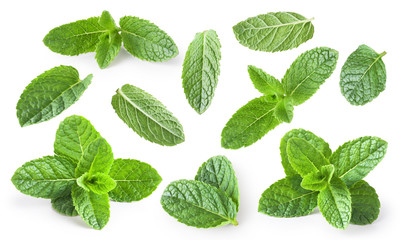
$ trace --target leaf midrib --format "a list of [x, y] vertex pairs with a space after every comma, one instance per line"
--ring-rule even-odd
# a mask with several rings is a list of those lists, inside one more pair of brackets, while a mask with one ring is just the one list
[[314, 18], [302, 20], [297, 21], [288, 23], [282, 23], [278, 25], [274, 25], [263, 27], [250, 27], [247, 29], [255, 29], [259, 30], [262, 29], [277, 28], [290, 25], [295, 25], [305, 23], [311, 22], [311, 21], [315, 19]]

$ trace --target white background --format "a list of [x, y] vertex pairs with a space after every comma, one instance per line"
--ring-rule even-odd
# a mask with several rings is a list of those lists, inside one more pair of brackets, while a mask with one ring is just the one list
[[[1, 157], [0, 179], [1, 189], [1, 235], [11, 239], [82, 239], [87, 236], [96, 239], [278, 239], [363, 239], [396, 238], [394, 234], [401, 237], [401, 146], [401, 57], [401, 26], [399, 1], [250, 1], [172, 1], [71, 1], [1, 1], [0, 67], [2, 84], [0, 97], [1, 111], [0, 125]], [[305, 128], [327, 140], [333, 150], [345, 142], [365, 135], [378, 136], [389, 142], [388, 151], [384, 159], [365, 179], [376, 189], [382, 204], [379, 218], [372, 225], [362, 226], [350, 225], [345, 231], [332, 228], [316, 209], [310, 216], [287, 219], [275, 218], [256, 212], [261, 193], [273, 183], [285, 176], [280, 161], [279, 145], [281, 137], [288, 131], [295, 128]], [[59, 214], [51, 208], [50, 201], [24, 195], [15, 189], [10, 180], [15, 170], [27, 161], [52, 154], [54, 137], [59, 124], [64, 118], [74, 114], [85, 116], [112, 146], [115, 157], [132, 158], [147, 162], [159, 171], [164, 180], [151, 196], [139, 202], [129, 203], [111, 203], [111, 216], [109, 222], [102, 231], [93, 230], [78, 217], [67, 217]], [[247, 65], [252, 64], [280, 79], [295, 58], [303, 52], [318, 46], [328, 46], [339, 51], [338, 66], [333, 74], [313, 97], [302, 105], [295, 107], [293, 123], [283, 123], [252, 146], [237, 150], [226, 150], [220, 147], [220, 132], [233, 113], [250, 100], [261, 95], [253, 86], [248, 76]], [[117, 22], [123, 15], [132, 15], [151, 20], [172, 37], [181, 51], [177, 57], [165, 63], [150, 63], [134, 58], [123, 49], [107, 69], [99, 69], [92, 53], [73, 57], [59, 55], [49, 50], [42, 42], [43, 37], [54, 27], [74, 21], [100, 15], [103, 10], [109, 10]], [[164, 212], [159, 202], [161, 194], [169, 182], [179, 179], [193, 179], [200, 165], [211, 156], [225, 154], [232, 162], [238, 178], [241, 196], [237, 227], [230, 225], [212, 229], [198, 229], [181, 224]], [[93, 82], [78, 102], [50, 121], [23, 128], [18, 125], [15, 107], [21, 93], [31, 80], [46, 70], [62, 64], [75, 66], [83, 78], [93, 72]], [[115, 90], [127, 83], [142, 88], [163, 102], [181, 122], [185, 130], [186, 142], [173, 147], [163, 147], [142, 139], [122, 122], [115, 113], [110, 103]], [[234, 37], [232, 26], [248, 17], [274, 11], [293, 11], [314, 19], [315, 33], [312, 39], [295, 49], [278, 53], [268, 53], [253, 51], [239, 44]], [[218, 34], [222, 45], [221, 73], [212, 106], [202, 115], [198, 115], [188, 104], [181, 86], [182, 63], [187, 48], [196, 32], [214, 28]], [[339, 78], [341, 68], [346, 59], [360, 44], [367, 44], [378, 52], [388, 51], [383, 59], [388, 73], [386, 90], [372, 102], [360, 107], [350, 105], [340, 93]]]

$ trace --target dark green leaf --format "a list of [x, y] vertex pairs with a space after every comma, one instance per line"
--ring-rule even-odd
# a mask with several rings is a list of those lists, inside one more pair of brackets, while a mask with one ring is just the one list
[[52, 207], [58, 212], [61, 214], [69, 216], [77, 216], [78, 214], [78, 213], [75, 209], [71, 195], [71, 194], [65, 196], [56, 198], [51, 200]]
[[374, 188], [370, 186], [367, 182], [362, 180], [357, 182], [351, 187], [349, 189], [351, 195], [352, 203], [352, 211], [351, 222], [352, 224], [363, 225], [370, 224], [375, 221], [378, 217], [380, 210], [380, 202], [377, 194]]

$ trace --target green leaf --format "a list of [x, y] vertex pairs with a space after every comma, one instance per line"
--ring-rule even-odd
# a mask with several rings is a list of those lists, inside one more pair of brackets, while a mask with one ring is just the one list
[[266, 73], [261, 69], [251, 65], [248, 66], [248, 71], [250, 78], [252, 81], [255, 88], [263, 94], [268, 96], [272, 95], [276, 95], [277, 97], [285, 95], [284, 94], [284, 90], [282, 85], [279, 80], [278, 80], [272, 76]]
[[64, 119], [60, 124], [58, 129], [56, 133], [56, 137], [54, 145], [54, 150], [55, 154], [67, 157], [73, 160], [77, 163], [79, 162], [82, 156], [84, 151], [88, 146], [91, 142], [100, 137], [100, 135], [89, 121], [83, 117], [74, 115]]
[[96, 194], [105, 194], [112, 190], [116, 187], [116, 183], [109, 175], [99, 172], [95, 173], [91, 175], [87, 172], [77, 179], [77, 184], [85, 190], [87, 191], [91, 191]]
[[95, 50], [96, 54], [95, 57], [100, 68], [103, 69], [107, 67], [114, 59], [118, 54], [121, 48], [122, 39], [121, 38], [120, 34], [116, 31], [111, 31], [113, 32], [108, 32], [103, 34], [99, 37], [99, 41], [97, 45]]
[[131, 159], [115, 159], [109, 174], [109, 176], [115, 180], [116, 184], [116, 188], [109, 192], [109, 196], [112, 200], [120, 202], [127, 202], [138, 201], [144, 198], [149, 196], [155, 190], [162, 180], [162, 179], [156, 170], [146, 163]]
[[272, 100], [267, 95], [251, 100], [251, 101], [237, 111], [227, 123], [221, 134], [221, 146], [227, 149], [236, 149], [248, 146], [259, 140], [261, 138], [271, 130], [281, 123], [274, 115], [274, 112], [277, 102]]
[[341, 92], [347, 100], [347, 101], [353, 105], [364, 105], [377, 97], [381, 92], [385, 90], [386, 78], [386, 70], [382, 58], [387, 53], [385, 52], [378, 54], [371, 48], [366, 45], [360, 45], [347, 59], [341, 70], [340, 81]]
[[78, 100], [91, 82], [92, 74], [88, 75], [85, 79], [81, 81], [77, 70], [70, 66], [57, 66], [43, 73], [33, 80], [25, 89], [21, 95], [17, 105], [17, 115], [19, 122], [22, 127], [48, 120], [58, 115]]
[[366, 136], [347, 142], [338, 148], [333, 154], [330, 158], [330, 162], [335, 166], [335, 176], [339, 177], [345, 182], [347, 186], [350, 186], [357, 182], [361, 180], [382, 160], [385, 155], [387, 148], [387, 142], [377, 137]]
[[137, 17], [125, 16], [120, 19], [121, 34], [124, 46], [128, 52], [142, 60], [157, 62], [161, 62], [166, 61], [177, 56], [179, 52], [177, 47], [172, 38], [169, 36], [162, 30], [154, 24], [146, 20], [141, 19]]
[[275, 117], [279, 119], [280, 121], [289, 123], [292, 121], [293, 117], [293, 109], [294, 109], [290, 98], [286, 97], [285, 97], [279, 101], [275, 109], [274, 113]]
[[274, 13], [268, 13], [249, 18], [239, 23], [232, 28], [237, 39], [242, 45], [254, 50], [269, 52], [273, 52], [282, 51], [298, 47], [301, 44], [312, 38], [314, 33], [314, 27], [311, 22], [314, 19], [307, 19], [299, 14], [291, 12], [278, 12]]
[[370, 224], [375, 221], [378, 217], [380, 210], [380, 202], [376, 193], [375, 189], [366, 182], [362, 180], [353, 185], [349, 190], [351, 195], [352, 203], [352, 211], [351, 222], [352, 224], [363, 225]]
[[189, 45], [183, 64], [183, 70], [182, 75], [184, 92], [189, 103], [193, 109], [197, 111], [197, 113], [201, 114], [207, 110], [211, 103], [216, 88], [218, 83], [218, 77], [220, 73], [219, 63], [221, 58], [221, 53], [220, 51], [221, 45], [215, 30], [208, 30], [203, 32], [197, 33], [194, 39]]
[[44, 44], [52, 51], [60, 54], [72, 56], [95, 51], [96, 46], [99, 40], [99, 36], [108, 31], [99, 24], [99, 17], [93, 17], [85, 20], [81, 20], [74, 22], [62, 25], [53, 29], [47, 34], [43, 40]]
[[110, 170], [113, 163], [113, 154], [110, 146], [105, 139], [100, 137], [90, 143], [84, 151], [82, 156], [75, 170], [75, 175], [77, 178], [87, 172], [91, 175], [97, 173], [101, 173], [108, 174]]
[[109, 199], [107, 194], [96, 194], [90, 191], [88, 192], [82, 188], [75, 184], [72, 188], [72, 196], [74, 205], [77, 211], [81, 217], [87, 224], [95, 229], [99, 230], [103, 228], [107, 223], [109, 219], [110, 215], [109, 204]]
[[114, 20], [109, 12], [105, 10], [104, 12], [103, 10], [101, 17], [99, 19], [99, 25], [106, 29], [113, 31], [114, 30], [118, 30], [118, 28]]
[[191, 180], [179, 180], [171, 183], [167, 186], [162, 196], [161, 201], [162, 206], [167, 213], [181, 222], [189, 226], [193, 226], [199, 228], [207, 228], [219, 226], [231, 223], [237, 225], [236, 217], [237, 213], [236, 208], [236, 204], [221, 190], [203, 182]]
[[139, 135], [147, 140], [161, 145], [172, 146], [183, 142], [185, 138], [182, 126], [179, 122], [173, 115], [161, 102], [148, 93], [137, 87], [127, 84], [116, 91], [116, 93], [112, 99], [112, 105], [119, 117], [131, 128]]
[[309, 190], [316, 191], [320, 191], [326, 188], [328, 183], [330, 183], [331, 180], [334, 172], [334, 166], [331, 164], [323, 166], [322, 166], [319, 172], [312, 172], [306, 175], [303, 179], [301, 183], [301, 187], [302, 187]]
[[298, 57], [292, 64], [286, 73], [282, 80], [286, 95], [292, 98], [294, 106], [300, 105], [307, 100], [319, 89], [320, 85], [324, 83], [326, 79], [330, 77], [336, 66], [338, 55], [338, 51], [325, 47], [319, 47], [305, 52]]
[[320, 170], [322, 166], [330, 164], [329, 162], [320, 151], [317, 150], [314, 146], [304, 139], [300, 138], [292, 137], [287, 142], [287, 149], [288, 159], [293, 169], [297, 171], [303, 178], [312, 172], [316, 172]]
[[340, 179], [336, 177], [333, 177], [328, 187], [319, 192], [318, 199], [318, 205], [320, 210], [322, 214], [331, 225], [337, 228], [342, 229], [346, 229], [350, 221], [352, 209], [351, 204], [351, 197], [348, 189], [344, 182]]
[[221, 190], [227, 194], [232, 200], [236, 205], [236, 209], [238, 212], [239, 204], [239, 192], [237, 180], [234, 170], [230, 161], [224, 156], [216, 156], [212, 157], [202, 164], [197, 173], [195, 180], [203, 182], [215, 187]]
[[289, 176], [298, 174], [292, 167], [289, 162], [287, 152], [287, 144], [288, 140], [294, 137], [303, 139], [310, 143], [313, 146], [320, 152], [324, 155], [324, 157], [328, 159], [331, 156], [332, 152], [327, 143], [321, 138], [317, 136], [311, 132], [303, 129], [293, 129], [285, 134], [285, 135], [282, 139], [280, 145], [281, 156], [282, 160], [282, 164], [284, 168], [286, 175]]
[[69, 216], [77, 216], [78, 214], [73, 204], [73, 200], [72, 199], [71, 194], [65, 196], [56, 198], [51, 200], [52, 207], [58, 212], [61, 214]]
[[71, 188], [76, 179], [74, 173], [76, 165], [72, 160], [57, 156], [45, 156], [45, 157], [27, 162], [22, 166], [16, 170], [11, 180], [17, 189], [23, 193], [35, 197], [52, 199], [68, 195], [71, 191]]
[[288, 176], [285, 178], [280, 180], [273, 184], [267, 189], [263, 193], [259, 201], [258, 212], [266, 214], [271, 216], [280, 217], [294, 217], [307, 215], [312, 212], [317, 205], [317, 198], [318, 192], [304, 189], [300, 186], [302, 179], [299, 175], [292, 176]]

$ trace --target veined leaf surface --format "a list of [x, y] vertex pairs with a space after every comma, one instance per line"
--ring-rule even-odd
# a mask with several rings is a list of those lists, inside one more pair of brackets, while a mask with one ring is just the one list
[[95, 52], [96, 52], [95, 57], [100, 68], [103, 69], [107, 67], [114, 59], [118, 54], [121, 48], [122, 40], [120, 34], [116, 31], [113, 31], [102, 34], [99, 38], [99, 41], [96, 47]]
[[368, 183], [362, 180], [353, 185], [349, 190], [351, 195], [352, 203], [352, 211], [351, 222], [352, 224], [363, 225], [370, 224], [375, 221], [378, 217], [380, 210], [380, 202], [377, 194], [374, 188], [369, 185]]
[[73, 201], [71, 195], [71, 194], [65, 196], [56, 198], [51, 200], [52, 207], [58, 212], [61, 214], [68, 216], [77, 216], [78, 214], [73, 203]]

